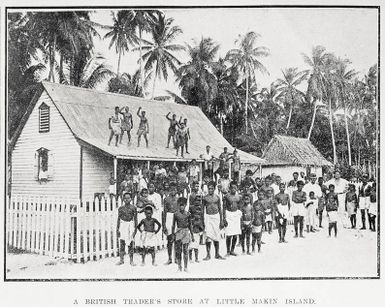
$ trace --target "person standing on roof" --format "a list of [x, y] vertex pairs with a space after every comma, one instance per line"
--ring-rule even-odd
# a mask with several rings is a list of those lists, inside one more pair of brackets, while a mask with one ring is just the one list
[[149, 127], [148, 120], [145, 115], [146, 115], [146, 113], [145, 111], [141, 111], [141, 107], [140, 106], [137, 112], [137, 116], [141, 119], [140, 120], [138, 131], [137, 133], [138, 137], [138, 148], [140, 145], [140, 141], [142, 134], [144, 138], [146, 143], [146, 147], [148, 147], [148, 140], [147, 135], [149, 132]]
[[133, 128], [133, 124], [132, 115], [129, 111], [129, 107], [124, 107], [120, 109], [119, 113], [122, 114], [123, 118], [122, 119], [121, 127], [120, 144], [122, 143], [122, 139], [125, 131], [127, 132], [128, 140], [128, 145], [131, 141], [131, 129]]
[[169, 112], [166, 116], [167, 119], [169, 120], [170, 124], [168, 131], [168, 137], [167, 144], [166, 148], [169, 148], [169, 145], [171, 138], [175, 149], [176, 147], [176, 140], [175, 138], [177, 130], [178, 122], [176, 119], [176, 114], [173, 114], [171, 118], [170, 115], [171, 112]]
[[181, 128], [183, 122], [183, 124], [184, 126], [184, 128], [186, 131], [184, 142], [185, 150], [186, 154], [189, 154], [188, 149], [188, 142], [191, 138], [188, 126], [187, 125], [187, 118], [184, 118], [184, 119], [182, 123], [182, 116], [179, 121], [179, 125]]
[[116, 105], [114, 115], [109, 118], [109, 122], [108, 123], [110, 131], [110, 135], [108, 143], [109, 146], [114, 136], [116, 141], [114, 146], [118, 146], [119, 137], [121, 136], [122, 132], [121, 126], [122, 122], [122, 118], [119, 112], [120, 112], [120, 108], [117, 106]]

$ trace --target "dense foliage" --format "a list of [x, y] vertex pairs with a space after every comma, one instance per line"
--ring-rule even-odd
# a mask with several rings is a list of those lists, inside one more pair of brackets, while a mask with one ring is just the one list
[[[84, 11], [68, 12], [44, 12], [12, 13], [8, 15], [8, 68], [9, 136], [12, 136], [36, 89], [38, 82], [44, 79], [76, 86], [93, 88], [104, 82], [110, 92], [146, 97], [152, 97], [158, 100], [172, 99], [177, 103], [184, 103], [199, 106], [228, 141], [241, 149], [260, 155], [274, 134], [283, 134], [310, 139], [326, 158], [343, 168], [360, 165], [368, 161], [375, 162], [378, 142], [377, 101], [377, 64], [370, 67], [364, 77], [359, 77], [349, 59], [340, 58], [322, 46], [315, 46], [310, 55], [302, 54], [307, 70], [302, 71], [295, 67], [283, 67], [281, 77], [266, 88], [258, 88], [258, 73], [268, 73], [269, 67], [264, 66], [264, 58], [270, 55], [267, 47], [258, 45], [259, 34], [252, 31], [238, 37], [234, 42], [234, 49], [229, 50], [225, 58], [218, 58], [219, 43], [209, 37], [203, 37], [183, 46], [176, 41], [183, 30], [162, 12], [154, 10], [124, 10], [112, 12], [111, 25], [100, 25], [92, 21], [92, 13]], [[99, 29], [107, 29], [104, 37], [116, 51], [118, 66], [115, 74], [106, 66], [104, 56], [94, 52], [94, 38], [100, 39]], [[167, 91], [166, 96], [153, 97], [157, 79], [168, 79], [170, 74], [174, 74], [181, 91], [181, 95]], [[122, 58], [132, 50], [140, 52], [137, 72], [132, 75], [120, 71]], [[189, 59], [182, 64], [180, 56], [184, 52]]]

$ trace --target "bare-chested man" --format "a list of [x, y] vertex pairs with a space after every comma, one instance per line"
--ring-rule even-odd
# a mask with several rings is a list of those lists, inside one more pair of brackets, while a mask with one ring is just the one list
[[289, 214], [290, 206], [290, 199], [289, 194], [285, 193], [285, 191], [286, 187], [284, 183], [280, 183], [279, 187], [280, 191], [279, 193], [275, 195], [275, 199], [277, 203], [277, 208], [276, 223], [279, 235], [279, 243], [288, 243], [285, 239], [287, 220]]
[[131, 197], [129, 193], [124, 193], [123, 199], [124, 205], [118, 209], [117, 232], [118, 237], [120, 242], [120, 261], [116, 264], [120, 265], [124, 263], [125, 247], [128, 246], [129, 250], [130, 263], [133, 267], [136, 264], [133, 262], [134, 248], [134, 237], [136, 233], [137, 221], [137, 212], [136, 208], [132, 203]]
[[164, 264], [168, 265], [172, 263], [172, 252], [174, 240], [172, 233], [173, 218], [174, 214], [178, 211], [178, 207], [177, 200], [178, 202], [177, 189], [176, 184], [172, 182], [170, 185], [170, 192], [168, 196], [164, 200], [164, 210], [162, 219], [163, 221], [163, 230], [167, 239], [168, 261]]
[[146, 147], [148, 147], [148, 140], [147, 135], [149, 132], [149, 125], [148, 120], [146, 117], [146, 113], [145, 111], [141, 111], [141, 107], [140, 106], [137, 112], [137, 115], [140, 119], [139, 127], [137, 132], [138, 138], [138, 145], [137, 145], [139, 148], [140, 144], [141, 136], [143, 135], [144, 138], [146, 143]]
[[304, 182], [300, 180], [297, 183], [297, 190], [293, 191], [292, 195], [293, 207], [294, 224], [295, 230], [295, 236], [293, 237], [297, 238], [298, 236], [298, 227], [299, 229], [300, 237], [304, 239], [303, 232], [304, 221], [305, 211], [305, 203], [307, 199], [306, 193], [302, 190], [304, 186]]
[[185, 210], [187, 202], [187, 198], [182, 197], [178, 199], [179, 209], [174, 215], [172, 230], [172, 234], [175, 235], [176, 257], [179, 271], [182, 271], [182, 254], [183, 252], [184, 271], [187, 272], [188, 256], [188, 249], [190, 241], [194, 241], [191, 220], [191, 214]]
[[218, 195], [214, 194], [215, 186], [215, 182], [208, 182], [208, 194], [203, 198], [204, 214], [205, 224], [206, 246], [207, 256], [202, 260], [207, 260], [211, 259], [210, 251], [211, 249], [211, 242], [214, 242], [215, 252], [215, 258], [222, 260], [226, 259], [219, 254], [219, 241], [221, 238], [220, 230], [224, 227], [223, 221], [223, 217], [220, 198]]
[[226, 227], [226, 238], [227, 256], [238, 256], [234, 251], [236, 244], [237, 240], [237, 236], [241, 234], [241, 224], [240, 224], [242, 212], [240, 210], [241, 196], [237, 192], [237, 186], [236, 182], [231, 182], [230, 187], [230, 193], [226, 194], [224, 198], [224, 211], [223, 209], [224, 224]]

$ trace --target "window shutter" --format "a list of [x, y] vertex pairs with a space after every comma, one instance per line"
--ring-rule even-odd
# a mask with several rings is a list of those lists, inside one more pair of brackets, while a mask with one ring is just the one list
[[54, 177], [55, 170], [54, 155], [51, 151], [48, 156], [48, 179], [52, 180]]
[[49, 132], [50, 130], [50, 108], [44, 103], [42, 103], [39, 108], [39, 133]]
[[33, 172], [34, 176], [34, 180], [38, 180], [39, 178], [38, 179], [38, 174], [39, 170], [38, 169], [38, 164], [39, 154], [36, 150], [34, 156], [34, 167]]

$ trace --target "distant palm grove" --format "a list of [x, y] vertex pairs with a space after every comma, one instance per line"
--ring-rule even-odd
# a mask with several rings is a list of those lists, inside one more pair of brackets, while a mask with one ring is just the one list
[[[258, 29], [235, 36], [233, 49], [228, 50], [224, 58], [218, 58], [219, 44], [213, 38], [205, 37], [187, 44], [178, 41], [178, 36], [184, 31], [160, 10], [122, 10], [111, 12], [110, 24], [102, 25], [92, 21], [92, 11], [75, 11], [10, 13], [8, 17], [8, 99], [9, 137], [11, 138], [40, 81], [45, 80], [86, 88], [99, 88], [104, 86], [106, 91], [158, 100], [172, 99], [177, 103], [199, 106], [215, 126], [233, 146], [260, 156], [273, 135], [280, 134], [310, 139], [325, 157], [348, 173], [367, 163], [375, 163], [378, 141], [377, 122], [377, 59], [373, 59], [374, 65], [368, 68], [365, 76], [359, 77], [350, 60], [339, 56], [321, 46], [314, 46], [310, 54], [301, 54], [307, 69], [302, 71], [292, 66], [282, 67], [282, 76], [263, 89], [257, 86], [259, 73], [268, 74], [269, 68], [264, 65], [264, 59], [269, 56], [269, 46], [260, 46]], [[109, 41], [109, 48], [116, 51], [117, 70], [113, 72], [105, 63], [105, 58], [94, 49], [94, 39], [103, 39]], [[154, 96], [158, 81], [168, 79], [171, 74], [177, 79], [181, 94], [168, 91], [164, 97]], [[126, 55], [133, 56], [139, 52], [137, 72], [130, 74], [120, 70]], [[181, 55], [189, 57], [187, 62], [180, 61]], [[101, 29], [106, 34], [102, 37], [99, 33]]]

